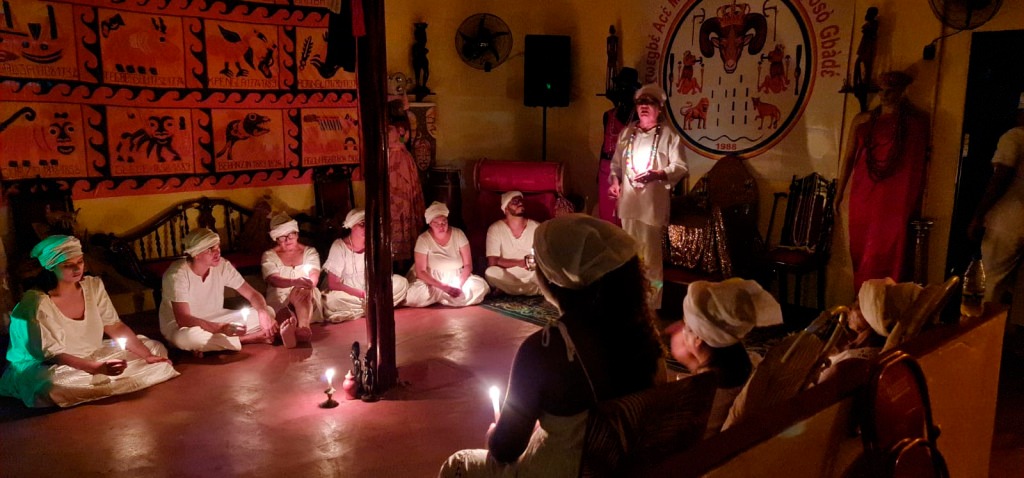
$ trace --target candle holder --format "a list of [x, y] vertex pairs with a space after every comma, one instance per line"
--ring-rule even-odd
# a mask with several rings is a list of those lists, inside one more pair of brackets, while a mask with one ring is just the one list
[[327, 395], [327, 399], [319, 404], [318, 406], [325, 409], [334, 408], [340, 404], [335, 400], [333, 399], [333, 395], [337, 390], [332, 386], [325, 390], [325, 394]]

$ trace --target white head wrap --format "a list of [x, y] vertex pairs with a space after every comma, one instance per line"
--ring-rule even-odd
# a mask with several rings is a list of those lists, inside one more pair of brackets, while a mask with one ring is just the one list
[[864, 281], [858, 294], [858, 301], [863, 317], [876, 333], [884, 337], [888, 336], [895, 322], [911, 305], [917, 298], [923, 288], [915, 283], [896, 283], [890, 278], [883, 279], [871, 279]]
[[512, 200], [517, 197], [523, 197], [523, 194], [519, 191], [509, 191], [501, 195], [501, 211], [504, 212]]
[[220, 238], [218, 234], [207, 228], [200, 228], [192, 230], [184, 239], [183, 244], [186, 253], [190, 256], [194, 257], [220, 243]]
[[83, 255], [83, 251], [79, 240], [73, 236], [59, 235], [51, 235], [44, 239], [31, 249], [30, 256], [36, 258], [45, 269], [52, 271], [62, 263], [70, 259], [78, 257]]
[[684, 319], [687, 327], [712, 348], [726, 347], [737, 343], [755, 327], [782, 324], [781, 308], [778, 302], [755, 281], [739, 279], [729, 279], [724, 281], [715, 283], [704, 281], [697, 281], [690, 284], [683, 304]]
[[608, 222], [583, 214], [569, 214], [546, 221], [537, 228], [534, 238], [535, 257], [538, 267], [548, 281], [560, 287], [577, 290], [582, 289], [599, 279], [607, 273], [617, 269], [638, 254], [638, 243], [620, 228]]
[[279, 238], [289, 234], [293, 232], [298, 233], [299, 231], [298, 223], [285, 213], [280, 213], [273, 216], [270, 221], [270, 227], [269, 236], [275, 241]]
[[424, 215], [427, 223], [429, 224], [433, 219], [439, 216], [443, 216], [447, 217], [450, 212], [448, 208], [445, 204], [440, 202], [434, 201], [427, 208]]
[[1020, 95], [1018, 104], [1017, 109], [1020, 110], [1024, 110], [1024, 93], [1023, 91]]
[[365, 221], [365, 210], [357, 208], [349, 211], [346, 216], [343, 225], [344, 228], [348, 229], [352, 229], [356, 225], [360, 223]]
[[657, 100], [660, 104], [664, 104], [667, 99], [667, 94], [663, 88], [656, 84], [648, 84], [643, 86], [634, 93], [634, 100], [638, 99], [642, 96], [646, 96]]

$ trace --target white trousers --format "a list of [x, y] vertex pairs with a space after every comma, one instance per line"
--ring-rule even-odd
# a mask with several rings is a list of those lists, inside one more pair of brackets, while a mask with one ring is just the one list
[[662, 244], [665, 228], [664, 226], [653, 226], [637, 220], [627, 219], [622, 219], [622, 229], [639, 242], [640, 249], [639, 254], [650, 287], [648, 299], [651, 310], [661, 309], [663, 285], [663, 257]]
[[462, 294], [458, 297], [452, 297], [438, 288], [431, 286], [420, 280], [413, 281], [410, 285], [406, 300], [406, 307], [425, 307], [437, 303], [452, 307], [460, 307], [479, 304], [490, 291], [490, 287], [482, 277], [475, 275], [471, 275], [462, 286]]
[[1010, 311], [1009, 322], [1018, 325], [1024, 325], [1024, 312], [1017, 304], [1021, 303], [1021, 296], [1024, 296], [1024, 284], [1018, 276], [1024, 277], [1024, 267], [1020, 267], [1024, 259], [1024, 233], [1017, 231], [1006, 231], [998, 229], [988, 228], [985, 232], [981, 246], [982, 257], [986, 274], [986, 285], [985, 302], [1000, 302], [1006, 292], [1013, 293], [1013, 304]]
[[537, 295], [541, 294], [539, 286], [535, 280], [536, 275], [535, 271], [530, 271], [521, 267], [505, 268], [494, 266], [490, 266], [486, 270], [484, 275], [490, 286], [500, 290], [505, 293], [511, 295]]
[[[356, 297], [340, 290], [325, 292], [323, 301], [324, 317], [328, 322], [335, 323], [356, 319], [365, 316], [365, 302], [363, 298]], [[408, 280], [404, 277], [392, 274], [393, 302], [396, 308], [406, 299], [409, 287]]]
[[[219, 333], [211, 333], [199, 327], [179, 327], [173, 330], [162, 330], [163, 335], [172, 345], [181, 350], [206, 352], [221, 351], [237, 351], [241, 350], [240, 338]], [[216, 323], [239, 323], [244, 322], [239, 310], [223, 309], [221, 313], [208, 317], [200, 317], [205, 320]], [[252, 312], [245, 321], [247, 335], [261, 330], [258, 313]], [[275, 311], [268, 306], [266, 311], [272, 319], [275, 315]]]
[[[117, 376], [93, 375], [66, 365], [53, 366], [50, 370], [52, 385], [48, 393], [51, 401], [62, 408], [115, 395], [130, 393], [165, 381], [179, 375], [169, 362], [149, 364], [133, 353], [124, 351], [112, 340], [105, 340], [104, 345], [90, 356], [91, 359], [103, 361], [120, 359], [129, 361], [123, 373]], [[138, 334], [138, 339], [147, 347], [152, 354], [167, 358], [167, 349], [160, 343]]]

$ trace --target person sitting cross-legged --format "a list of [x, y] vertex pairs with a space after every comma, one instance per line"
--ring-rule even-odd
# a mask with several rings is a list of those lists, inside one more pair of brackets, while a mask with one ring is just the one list
[[533, 252], [534, 235], [539, 223], [524, 216], [523, 194], [518, 191], [508, 191], [501, 196], [501, 207], [506, 217], [493, 223], [488, 229], [486, 239], [486, 254], [489, 266], [485, 272], [485, 278], [491, 286], [507, 294], [514, 295], [540, 295], [539, 285], [534, 281], [536, 275], [531, 259]]
[[[356, 319], [365, 315], [366, 277], [366, 267], [365, 250], [366, 245], [365, 212], [361, 209], [353, 209], [346, 216], [343, 228], [349, 232], [333, 242], [327, 260], [324, 264], [324, 270], [328, 273], [327, 290], [324, 296], [324, 314], [328, 322], [340, 322]], [[407, 279], [401, 276], [392, 274], [393, 303], [396, 307], [404, 301], [409, 287]]]
[[425, 218], [430, 228], [418, 237], [415, 248], [415, 267], [409, 274], [415, 279], [411, 281], [405, 304], [410, 307], [424, 307], [437, 303], [453, 307], [459, 307], [480, 304], [490, 289], [486, 281], [481, 277], [472, 274], [472, 259], [469, 242], [463, 230], [449, 226], [448, 219], [449, 210], [445, 204], [436, 201], [425, 210]]
[[[174, 262], [164, 274], [162, 284], [162, 297], [159, 313], [161, 332], [170, 343], [181, 350], [191, 351], [198, 356], [211, 351], [240, 351], [242, 344], [264, 343], [271, 344], [279, 329], [274, 320], [274, 311], [267, 304], [263, 296], [249, 284], [230, 262], [220, 256], [220, 236], [208, 228], [199, 228], [190, 232], [183, 241], [188, 257]], [[234, 289], [253, 306], [246, 318], [244, 311], [225, 309], [224, 304], [225, 286]]]

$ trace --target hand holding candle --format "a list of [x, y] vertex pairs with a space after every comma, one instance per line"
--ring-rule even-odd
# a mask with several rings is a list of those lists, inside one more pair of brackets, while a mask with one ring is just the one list
[[116, 340], [122, 352], [122, 359], [126, 361], [128, 360], [126, 350], [127, 338], [125, 337], [120, 337], [116, 339]]
[[498, 421], [500, 414], [499, 398], [500, 392], [499, 388], [496, 386], [491, 386], [489, 390], [489, 394], [493, 405], [495, 424]]
[[302, 267], [303, 275], [307, 278], [311, 279], [310, 274], [310, 273], [312, 269], [312, 265], [310, 264], [304, 264]]

